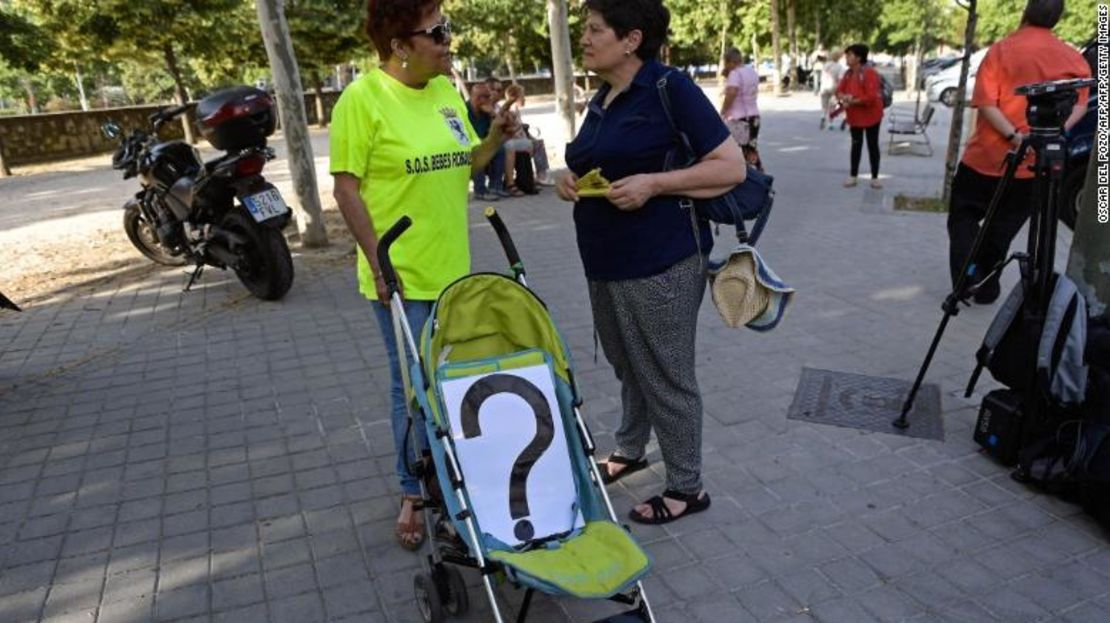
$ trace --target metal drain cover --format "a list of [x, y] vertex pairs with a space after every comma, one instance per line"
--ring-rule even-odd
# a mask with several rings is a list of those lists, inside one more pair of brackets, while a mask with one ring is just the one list
[[787, 418], [791, 419], [892, 434], [943, 441], [944, 435], [939, 387], [933, 384], [923, 384], [917, 395], [914, 406], [908, 416], [910, 426], [906, 429], [895, 428], [892, 423], [899, 415], [912, 383], [901, 379], [869, 376], [818, 369], [804, 368]]

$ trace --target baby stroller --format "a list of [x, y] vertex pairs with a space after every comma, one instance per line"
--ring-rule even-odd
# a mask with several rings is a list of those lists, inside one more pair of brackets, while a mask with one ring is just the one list
[[[485, 213], [506, 251], [513, 277], [485, 272], [464, 277], [447, 287], [436, 302], [417, 342], [405, 314], [388, 248], [413, 223], [404, 216], [380, 238], [377, 254], [382, 274], [387, 285], [409, 409], [410, 438], [418, 458], [411, 468], [422, 482], [428, 570], [414, 576], [415, 597], [425, 622], [444, 621], [447, 615], [462, 616], [470, 604], [459, 565], [479, 570], [495, 622], [504, 622], [494, 590], [494, 581], [506, 580], [526, 591], [516, 620], [525, 622], [535, 590], [557, 596], [611, 600], [632, 609], [597, 621], [612, 623], [655, 621], [640, 579], [649, 571], [650, 559], [617, 520], [594, 459], [594, 442], [578, 408], [582, 404], [575, 385], [569, 351], [539, 298], [526, 285], [524, 266], [502, 221], [491, 207]], [[415, 431], [426, 430], [426, 444]]]

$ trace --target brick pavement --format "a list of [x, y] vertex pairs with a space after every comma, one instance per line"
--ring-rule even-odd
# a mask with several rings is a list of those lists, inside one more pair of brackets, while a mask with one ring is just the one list
[[[0, 319], [0, 621], [415, 621], [410, 580], [421, 559], [396, 547], [391, 532], [397, 506], [385, 396], [388, 376], [376, 327], [347, 266], [311, 268], [298, 261], [296, 285], [282, 303], [252, 300], [235, 281], [211, 272], [195, 292], [181, 294], [181, 273], [167, 269], [142, 283]], [[656, 562], [647, 586], [660, 621], [1102, 621], [1110, 604], [1110, 551], [1104, 534], [1075, 508], [1018, 486], [969, 441], [976, 403], [958, 397], [991, 309], [967, 309], [952, 323], [929, 376], [943, 391], [947, 437], [942, 443], [786, 421], [785, 414], [802, 366], [912, 378], [940, 316], [938, 304], [946, 292], [944, 217], [892, 212], [893, 193], [921, 194], [939, 186], [944, 131], [934, 128], [938, 157], [884, 156], [885, 191], [839, 188], [846, 166], [847, 138], [838, 132], [818, 134], [805, 96], [767, 105], [762, 153], [780, 188], [775, 215], [761, 245], [769, 262], [800, 291], [786, 323], [770, 336], [724, 329], [707, 303], [699, 332], [699, 378], [706, 404], [705, 461], [712, 511], [663, 527], [633, 528]], [[589, 310], [568, 207], [548, 194], [499, 204], [530, 270], [530, 280], [571, 342], [590, 420], [604, 450], [610, 448], [618, 416], [617, 385], [603, 357], [595, 364]], [[653, 467], [611, 488], [619, 513], [661, 488], [660, 460], [652, 447]], [[588, 621], [606, 611], [594, 604], [539, 599], [537, 621]], [[503, 266], [495, 240], [473, 205], [475, 270]], [[472, 590], [473, 621], [486, 620], [481, 594]], [[501, 591], [511, 610], [521, 594]]]

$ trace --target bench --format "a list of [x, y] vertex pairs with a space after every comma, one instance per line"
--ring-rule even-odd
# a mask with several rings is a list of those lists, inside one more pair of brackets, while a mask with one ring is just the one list
[[927, 131], [935, 111], [933, 104], [927, 104], [921, 113], [920, 118], [908, 119], [900, 119], [892, 113], [888, 128], [889, 140], [887, 153], [893, 155], [897, 137], [897, 144], [901, 146], [905, 145], [912, 151], [913, 145], [923, 145], [926, 152], [917, 154], [927, 157], [932, 155], [933, 151]]

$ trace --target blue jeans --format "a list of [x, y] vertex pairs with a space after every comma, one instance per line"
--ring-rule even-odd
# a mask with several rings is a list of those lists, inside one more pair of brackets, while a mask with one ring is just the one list
[[505, 162], [506, 158], [505, 151], [501, 147], [485, 169], [472, 174], [472, 178], [475, 194], [487, 194], [487, 188], [486, 178], [489, 177], [489, 190], [496, 192], [504, 189]]
[[[420, 493], [419, 479], [410, 474], [406, 461], [412, 459], [412, 441], [406, 446], [405, 439], [408, 426], [408, 415], [405, 402], [405, 392], [399, 362], [398, 350], [395, 338], [390, 310], [378, 301], [372, 301], [372, 306], [386, 346], [390, 366], [391, 380], [391, 421], [396, 457], [396, 471], [404, 494], [415, 495]], [[433, 301], [414, 301], [406, 300], [404, 304], [405, 312], [419, 348], [419, 337], [430, 313]], [[421, 426], [413, 432], [419, 434], [422, 441], [421, 447], [427, 448], [426, 431]], [[408, 358], [410, 366], [414, 359], [411, 354]]]

